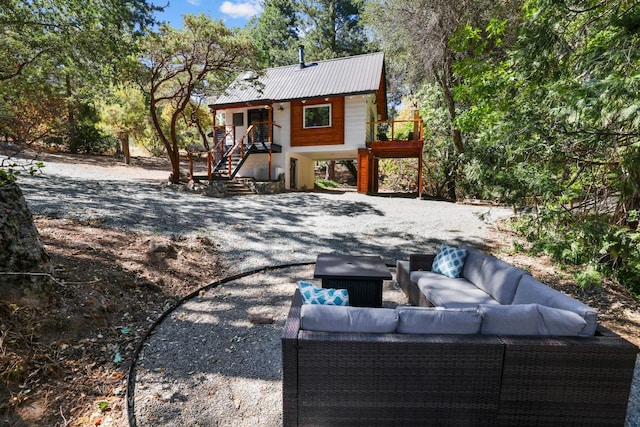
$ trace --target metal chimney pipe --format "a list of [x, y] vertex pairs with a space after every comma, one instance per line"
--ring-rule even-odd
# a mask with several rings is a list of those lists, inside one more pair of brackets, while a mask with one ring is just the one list
[[304, 52], [304, 46], [300, 45], [299, 45], [299, 68], [302, 69], [306, 67], [305, 63]]

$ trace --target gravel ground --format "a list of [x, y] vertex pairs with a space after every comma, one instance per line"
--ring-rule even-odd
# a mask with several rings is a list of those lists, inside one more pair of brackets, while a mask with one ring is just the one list
[[511, 214], [510, 210], [495, 207], [463, 205], [414, 199], [365, 196], [354, 192], [330, 193], [297, 192], [266, 196], [248, 196], [218, 199], [184, 192], [177, 187], [159, 183], [125, 181], [120, 171], [104, 168], [98, 181], [93, 169], [78, 165], [47, 163], [45, 175], [21, 178], [20, 184], [33, 213], [103, 224], [107, 227], [138, 230], [167, 235], [205, 235], [220, 243], [219, 249], [229, 262], [230, 273], [252, 270], [257, 267], [314, 260], [319, 252], [335, 252], [358, 254], [377, 254], [390, 264], [412, 252], [432, 251], [441, 243], [481, 245], [489, 234], [489, 225], [498, 218]]
[[[318, 253], [378, 254], [391, 264], [413, 252], [432, 251], [441, 243], [481, 245], [490, 235], [489, 227], [497, 218], [511, 214], [509, 210], [484, 206], [470, 206], [424, 200], [365, 196], [357, 193], [291, 193], [269, 196], [247, 196], [224, 199], [214, 199], [187, 193], [161, 183], [168, 172], [136, 170], [124, 167], [101, 167], [62, 163], [46, 162], [46, 175], [21, 178], [20, 185], [33, 213], [97, 223], [107, 227], [138, 230], [166, 235], [206, 235], [219, 243], [219, 250], [228, 262], [229, 275], [266, 266], [314, 261]], [[162, 322], [147, 342], [138, 367], [135, 390], [135, 414], [138, 425], [219, 425], [281, 425], [281, 402], [279, 338], [296, 280], [312, 276], [312, 271], [294, 267], [277, 275], [257, 274], [206, 292], [182, 305]], [[637, 363], [626, 426], [640, 426], [640, 375]], [[251, 325], [246, 318], [251, 313], [269, 314], [275, 322], [269, 325]], [[385, 284], [385, 299], [395, 291], [392, 282]]]

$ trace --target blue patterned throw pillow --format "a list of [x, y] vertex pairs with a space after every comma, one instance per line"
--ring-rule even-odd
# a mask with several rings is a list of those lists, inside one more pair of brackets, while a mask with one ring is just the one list
[[311, 283], [303, 281], [299, 281], [298, 284], [304, 304], [319, 304], [326, 305], [349, 306], [349, 299], [347, 289], [326, 289], [318, 287]]
[[434, 259], [432, 266], [432, 272], [439, 273], [451, 278], [459, 278], [462, 271], [467, 254], [467, 250], [443, 245], [439, 249]]

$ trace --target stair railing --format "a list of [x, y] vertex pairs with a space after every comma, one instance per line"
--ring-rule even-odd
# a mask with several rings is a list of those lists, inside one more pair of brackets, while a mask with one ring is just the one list
[[[209, 150], [207, 159], [207, 163], [208, 179], [211, 180], [213, 172], [213, 166], [214, 162], [217, 163], [223, 159], [224, 155], [225, 148], [225, 144], [227, 137], [233, 133], [233, 127], [222, 125], [224, 126], [214, 126], [213, 131], [213, 147]], [[217, 132], [218, 130], [222, 130], [223, 132], [220, 138], [216, 138]]]
[[240, 150], [240, 156], [242, 159], [245, 155], [245, 139], [252, 133], [255, 141], [255, 129], [254, 125], [250, 125], [247, 129], [242, 136], [240, 140], [236, 141], [234, 145], [227, 154], [228, 164], [228, 175], [230, 179], [232, 175], [232, 161], [233, 155], [236, 151]]

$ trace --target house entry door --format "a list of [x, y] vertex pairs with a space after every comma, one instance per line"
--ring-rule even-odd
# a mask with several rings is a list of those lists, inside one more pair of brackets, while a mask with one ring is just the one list
[[290, 162], [290, 189], [296, 189], [297, 187], [297, 159], [291, 157]]
[[268, 128], [268, 121], [269, 119], [268, 110], [264, 108], [259, 109], [254, 109], [248, 110], [248, 126], [255, 125], [256, 131], [256, 139], [253, 143], [263, 142], [267, 142], [269, 133]]

